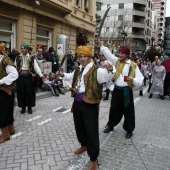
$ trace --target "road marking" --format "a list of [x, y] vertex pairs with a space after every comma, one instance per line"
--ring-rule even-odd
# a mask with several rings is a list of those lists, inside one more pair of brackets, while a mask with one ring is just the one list
[[68, 109], [68, 110], [61, 112], [64, 114], [68, 112], [70, 112], [71, 109]]
[[137, 97], [136, 99], [135, 97], [134, 104], [135, 105], [136, 105], [142, 97]]
[[33, 119], [25, 120], [29, 122], [37, 119], [43, 116], [37, 116], [35, 117], [31, 118]]
[[46, 120], [39, 123], [38, 124], [39, 126], [44, 124], [52, 120], [52, 118], [48, 118], [50, 119], [46, 119]]
[[55, 112], [63, 107], [58, 107], [58, 108], [51, 110], [54, 112]]
[[22, 132], [19, 132], [11, 136], [12, 139], [17, 137], [23, 134]]

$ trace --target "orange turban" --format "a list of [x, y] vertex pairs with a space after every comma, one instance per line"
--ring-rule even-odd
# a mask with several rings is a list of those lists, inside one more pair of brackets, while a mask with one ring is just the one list
[[91, 57], [92, 57], [92, 51], [91, 47], [87, 46], [79, 46], [77, 49], [77, 57], [80, 57], [82, 53], [83, 54], [86, 56]]
[[7, 55], [5, 52], [5, 45], [4, 44], [0, 44], [0, 52], [4, 54], [6, 57]]
[[0, 44], [0, 52], [3, 53], [5, 52], [5, 48], [4, 44]]

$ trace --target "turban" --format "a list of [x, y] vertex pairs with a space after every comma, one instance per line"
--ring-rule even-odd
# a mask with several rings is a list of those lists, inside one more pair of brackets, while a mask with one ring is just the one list
[[25, 42], [24, 42], [20, 45], [22, 46], [28, 50], [29, 50], [29, 45]]
[[5, 52], [5, 48], [4, 44], [0, 44], [0, 52], [3, 53]]
[[5, 45], [4, 44], [0, 44], [0, 53], [4, 54], [6, 57], [7, 55], [5, 52]]
[[119, 52], [121, 52], [127, 55], [130, 55], [130, 49], [126, 46], [121, 46], [119, 50]]
[[77, 49], [77, 57], [80, 57], [82, 53], [83, 54], [86, 56], [91, 57], [92, 57], [92, 51], [91, 47], [87, 46], [79, 46]]

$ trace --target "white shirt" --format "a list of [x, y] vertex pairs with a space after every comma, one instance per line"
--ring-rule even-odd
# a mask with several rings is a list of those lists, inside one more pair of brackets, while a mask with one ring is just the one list
[[[6, 70], [7, 76], [2, 78], [0, 81], [0, 85], [4, 84], [8, 85], [12, 84], [12, 82], [16, 80], [18, 77], [18, 73], [15, 67], [14, 67], [10, 65], [9, 64], [6, 68]], [[2, 55], [0, 55], [0, 63], [2, 59]]]
[[[121, 74], [116, 78], [114, 82], [115, 82], [115, 85], [123, 87], [124, 86], [128, 86], [127, 82], [124, 82], [124, 76], [128, 76], [130, 64], [131, 64], [131, 60], [129, 59], [128, 59], [125, 64]], [[103, 46], [101, 46], [100, 49], [101, 53], [104, 54], [105, 57], [112, 62], [112, 63], [115, 67], [117, 61], [118, 61], [119, 58], [113, 55], [107, 47]], [[138, 65], [135, 70], [135, 78], [133, 78], [133, 82], [134, 86], [138, 86], [142, 85], [144, 77], [143, 76], [138, 67]]]
[[[104, 83], [113, 78], [116, 71], [115, 67], [113, 67], [113, 71], [111, 72], [107, 72], [109, 71], [105, 68], [98, 68], [97, 71], [97, 80], [99, 84], [100, 84]], [[85, 67], [81, 77], [81, 82], [78, 78], [78, 81], [77, 86], [80, 86], [79, 90], [80, 94], [81, 92], [85, 92], [84, 78], [83, 78], [84, 76], [89, 70], [93, 65], [93, 62], [90, 63], [85, 66]], [[67, 81], [72, 81], [74, 75], [74, 71], [71, 73], [64, 73], [64, 75], [63, 79]], [[80, 67], [80, 72], [82, 68], [82, 65], [78, 66]]]
[[[23, 61], [22, 70], [28, 70], [27, 62], [27, 58], [32, 57], [28, 55], [30, 54], [29, 53], [27, 55], [23, 55], [21, 54], [22, 59], [23, 57]], [[41, 77], [44, 75], [41, 73], [41, 69], [40, 69], [36, 60], [35, 58], [34, 60], [34, 69], [39, 76]], [[15, 61], [15, 66], [16, 64], [16, 59]]]

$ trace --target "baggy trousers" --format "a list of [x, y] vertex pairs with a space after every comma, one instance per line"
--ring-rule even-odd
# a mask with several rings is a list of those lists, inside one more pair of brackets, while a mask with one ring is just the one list
[[0, 90], [0, 128], [3, 128], [13, 123], [14, 121], [13, 113], [14, 109], [14, 92], [13, 90], [12, 95], [9, 95], [3, 91]]
[[99, 125], [98, 121], [99, 109], [99, 104], [91, 104], [85, 103], [83, 100], [82, 102], [74, 101], [73, 108], [73, 115], [75, 127], [76, 132], [79, 143], [80, 141], [81, 146], [87, 146], [87, 152], [89, 156], [91, 161], [96, 161], [99, 154]]
[[35, 89], [32, 76], [30, 75], [28, 76], [19, 76], [19, 77], [16, 82], [17, 88], [17, 93], [18, 107], [26, 107], [26, 106], [30, 107], [34, 107], [35, 105]]
[[109, 116], [109, 120], [107, 124], [108, 126], [113, 127], [119, 124], [123, 116], [124, 116], [124, 122], [123, 127], [125, 131], [132, 132], [134, 130], [135, 126], [135, 113], [134, 106], [133, 93], [132, 89], [130, 92], [129, 90], [130, 96], [130, 103], [126, 108], [124, 105], [124, 91], [119, 89], [114, 89], [112, 93], [111, 105], [110, 110]]

